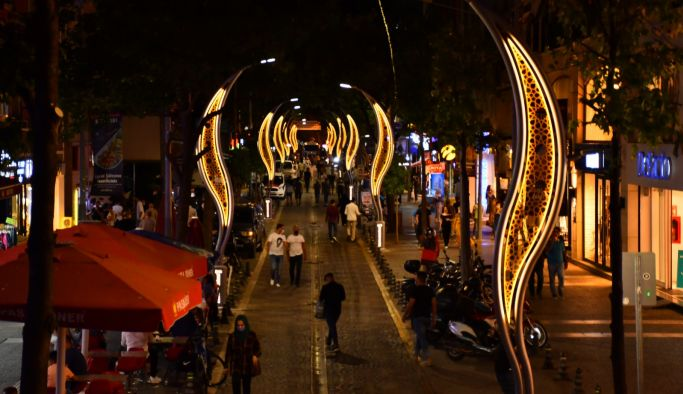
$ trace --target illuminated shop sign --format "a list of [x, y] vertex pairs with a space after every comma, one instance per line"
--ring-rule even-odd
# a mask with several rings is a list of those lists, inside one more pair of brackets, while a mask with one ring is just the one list
[[640, 151], [637, 153], [636, 166], [637, 176], [646, 178], [663, 180], [667, 180], [671, 178], [672, 166], [671, 158], [663, 154], [655, 154], [652, 152], [644, 152]]

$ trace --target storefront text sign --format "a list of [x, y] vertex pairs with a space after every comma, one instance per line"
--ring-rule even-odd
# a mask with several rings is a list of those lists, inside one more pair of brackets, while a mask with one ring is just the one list
[[640, 151], [637, 153], [636, 164], [637, 177], [642, 177], [656, 179], [667, 180], [671, 178], [671, 173], [672, 165], [671, 158], [663, 154], [655, 154], [652, 152], [646, 152]]

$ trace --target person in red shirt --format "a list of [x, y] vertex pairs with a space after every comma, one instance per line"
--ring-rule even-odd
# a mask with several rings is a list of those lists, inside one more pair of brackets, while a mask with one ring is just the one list
[[430, 226], [426, 232], [424, 240], [422, 244], [421, 263], [425, 270], [429, 271], [430, 266], [438, 261], [438, 257], [440, 251], [438, 238], [435, 231]]
[[327, 208], [326, 213], [326, 221], [328, 224], [328, 236], [330, 241], [336, 241], [336, 226], [339, 221], [340, 216], [339, 214], [339, 210], [336, 204], [335, 200], [331, 200]]

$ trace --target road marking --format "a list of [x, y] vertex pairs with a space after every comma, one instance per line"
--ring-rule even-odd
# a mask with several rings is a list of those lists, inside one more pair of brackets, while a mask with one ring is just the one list
[[1, 341], [0, 340], [0, 344], [19, 344], [23, 343], [23, 338], [7, 338]]
[[[586, 338], [604, 338], [611, 337], [611, 332], [586, 332], [584, 333], [553, 333], [552, 336], [554, 338], [574, 338], [579, 339]], [[683, 333], [673, 333], [655, 332], [650, 333], [643, 333], [643, 338], [683, 338]], [[625, 337], [631, 338], [635, 338], [635, 333], [631, 332], [625, 333]]]
[[[549, 325], [608, 325], [612, 322], [609, 320], [550, 320], [546, 322]], [[683, 320], [643, 320], [643, 324], [652, 325], [683, 325]], [[624, 320], [624, 324], [635, 324], [635, 320]]]
[[[326, 365], [327, 356], [325, 346], [321, 344], [324, 337], [324, 333], [322, 333], [321, 324], [314, 316], [311, 323], [311, 362], [312, 366], [311, 371], [312, 376], [311, 393], [328, 394], [328, 385]], [[311, 265], [311, 297], [314, 306], [318, 296], [317, 289], [321, 286], [319, 252], [319, 235], [320, 227], [315, 214], [315, 210], [311, 210], [309, 222], [312, 224], [308, 227], [312, 233], [312, 245], [315, 252], [313, 262]], [[314, 252], [309, 249], [309, 253]]]
[[[264, 244], [263, 249], [259, 257], [257, 265], [252, 272], [251, 278], [248, 284], [243, 296], [240, 301], [238, 306], [234, 308], [236, 312], [237, 311], [243, 312], [247, 310], [249, 305], [252, 294], [257, 282], [260, 275], [261, 270], [268, 255], [268, 251]], [[282, 205], [281, 205], [272, 223], [276, 225], [279, 221], [283, 209]]]

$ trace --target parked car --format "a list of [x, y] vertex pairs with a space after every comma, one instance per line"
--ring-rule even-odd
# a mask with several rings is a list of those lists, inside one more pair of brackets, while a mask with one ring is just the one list
[[263, 182], [265, 187], [265, 192], [264, 197], [268, 197], [267, 191], [270, 184], [270, 198], [277, 199], [285, 199], [285, 187], [286, 189], [285, 177], [282, 173], [276, 172], [273, 179], [272, 183], [269, 182], [267, 176], [264, 176]]
[[275, 170], [281, 173], [285, 176], [285, 179], [294, 178], [298, 176], [297, 168], [292, 161], [288, 160], [282, 161], [277, 160]]
[[234, 211], [233, 232], [236, 246], [238, 251], [246, 252], [247, 257], [254, 257], [257, 251], [262, 250], [265, 242], [266, 233], [265, 226], [265, 219], [262, 207], [253, 203], [236, 204]]

